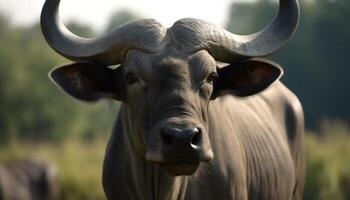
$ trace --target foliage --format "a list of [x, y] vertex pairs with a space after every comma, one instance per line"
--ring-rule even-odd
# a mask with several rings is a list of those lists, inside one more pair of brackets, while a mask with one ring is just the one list
[[[85, 137], [106, 133], [107, 127], [110, 129], [115, 116], [116, 109], [119, 105], [102, 103], [94, 105], [83, 104], [70, 98], [57, 88], [49, 79], [47, 74], [53, 67], [68, 62], [48, 47], [41, 34], [40, 28], [38, 24], [28, 28], [14, 27], [6, 26], [6, 19], [0, 17], [0, 22], [4, 27], [0, 32], [0, 124], [0, 142], [6, 142], [12, 138], [18, 138], [34, 140], [43, 139], [60, 139], [73, 134]], [[106, 112], [106, 108], [111, 111]]]
[[304, 195], [304, 199], [311, 200], [327, 200], [331, 199], [338, 200], [343, 200], [350, 199], [350, 142], [350, 127], [340, 122], [323, 121], [321, 130], [319, 134], [308, 134], [306, 138], [306, 163], [307, 167], [306, 174], [306, 185]]
[[0, 146], [0, 161], [5, 162], [13, 160], [28, 159], [43, 160], [51, 162], [58, 170], [58, 179], [60, 191], [60, 199], [65, 200], [92, 200], [105, 199], [104, 193], [103, 193], [101, 180], [102, 174], [102, 167], [104, 150], [106, 145], [106, 138], [99, 137], [92, 141], [85, 141], [74, 138], [70, 138], [58, 143], [39, 143], [17, 142], [12, 142], [4, 146]]
[[[47, 72], [57, 65], [68, 62], [48, 47], [41, 34], [40, 28], [38, 24], [28, 27], [13, 27], [8, 23], [8, 19], [0, 14], [0, 76], [0, 142], [5, 142], [12, 138], [20, 137], [26, 139], [61, 139], [71, 134], [89, 137], [103, 133], [110, 129], [118, 105], [109, 106], [104, 102], [92, 106], [79, 102], [67, 97], [52, 84], [47, 77]], [[347, 10], [350, 6], [349, 1], [328, 1], [324, 0], [314, 1], [301, 1], [302, 15], [299, 31], [293, 41], [285, 48], [280, 51], [274, 58], [284, 66], [286, 73], [284, 81], [300, 98], [304, 106], [307, 124], [308, 127], [315, 128], [322, 118], [338, 118], [348, 122], [350, 118], [349, 106], [350, 94], [346, 88], [350, 83], [348, 78], [349, 70], [346, 60], [347, 47], [349, 42], [350, 27], [342, 25], [343, 19], [350, 14]], [[257, 4], [237, 3], [233, 5], [228, 26], [229, 30], [239, 33], [250, 33], [258, 30], [266, 25], [270, 21], [277, 9], [277, 4], [269, 0], [261, 0]], [[106, 31], [128, 20], [138, 18], [136, 14], [126, 11], [119, 11], [112, 16]], [[68, 26], [75, 33], [85, 36], [93, 36], [97, 34], [88, 26], [72, 22]], [[109, 111], [106, 115], [106, 107]]]
[[[288, 45], [273, 56], [285, 69], [285, 75], [283, 79], [286, 85], [294, 91], [301, 100], [304, 107], [306, 118], [306, 125], [310, 128], [316, 128], [323, 118], [338, 118], [350, 123], [350, 111], [348, 103], [350, 100], [350, 93], [348, 87], [350, 84], [349, 74], [350, 70], [347, 59], [348, 47], [350, 44], [350, 26], [344, 23], [344, 19], [350, 18], [350, 1], [340, 0], [319, 0], [315, 1], [305, 0], [299, 0], [301, 9], [301, 19], [297, 33], [293, 39]], [[229, 22], [227, 26], [230, 31], [242, 34], [247, 34], [255, 32], [266, 26], [273, 17], [277, 11], [277, 6], [276, 1], [262, 0], [255, 4], [242, 2], [233, 4], [229, 18]]]
[[109, 20], [109, 22], [106, 28], [105, 27], [105, 32], [109, 31], [122, 24], [130, 21], [133, 20], [140, 18], [140, 16], [139, 15], [128, 10], [120, 10], [122, 11], [118, 11], [113, 14], [112, 15]]
[[95, 37], [97, 34], [90, 26], [82, 24], [73, 21], [69, 23], [68, 22], [67, 27], [68, 29], [75, 34], [80, 36], [81, 37], [86, 37], [88, 38]]
[[[8, 24], [8, 19], [0, 14], [0, 24], [1, 28], [0, 33], [0, 101], [0, 143], [5, 143], [12, 139], [20, 138], [25, 140], [52, 139], [56, 140], [64, 138], [71, 135], [78, 135], [82, 137], [88, 137], [92, 138], [110, 130], [119, 106], [119, 103], [103, 102], [94, 105], [84, 104], [70, 98], [57, 88], [48, 78], [47, 73], [54, 67], [68, 62], [49, 47], [42, 36], [39, 24], [36, 24], [30, 27], [13, 27]], [[72, 32], [85, 37], [91, 37], [97, 35], [91, 27], [73, 22], [67, 25]], [[115, 15], [111, 19], [110, 26], [115, 25], [117, 16], [122, 20], [128, 20], [136, 16], [128, 12], [124, 11]]]
[[[11, 142], [11, 143], [0, 147], [0, 161], [5, 162], [10, 160], [28, 158], [49, 160], [57, 166], [59, 173], [59, 183], [61, 190], [60, 195], [60, 199], [69, 200], [80, 200], [78, 199], [91, 200], [104, 199], [101, 180], [102, 166], [104, 150], [107, 143], [107, 137], [99, 137], [89, 141], [85, 141], [75, 138], [66, 138], [63, 142], [46, 143]], [[343, 200], [350, 199], [350, 134], [350, 127], [342, 123], [336, 122], [326, 121], [322, 123], [322, 128], [319, 134], [309, 132], [306, 137], [306, 182], [304, 194], [304, 199], [309, 200]]]

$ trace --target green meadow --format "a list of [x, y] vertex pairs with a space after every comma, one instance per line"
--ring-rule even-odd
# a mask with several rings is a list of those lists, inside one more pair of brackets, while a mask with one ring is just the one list
[[[91, 140], [86, 140], [75, 138], [68, 138], [60, 142], [54, 143], [42, 142], [38, 143], [14, 141], [10, 143], [0, 147], [0, 160], [4, 162], [16, 159], [30, 158], [47, 160], [51, 162], [57, 167], [59, 174], [58, 178], [60, 190], [60, 199], [65, 200], [91, 200], [104, 199], [101, 180], [102, 166], [105, 147], [107, 143], [107, 137], [101, 137]], [[304, 199], [311, 200], [345, 200], [350, 199], [350, 127], [340, 122], [334, 122], [326, 121], [322, 123], [322, 127], [317, 136], [313, 131], [306, 134], [305, 150], [306, 160], [306, 182], [304, 194]]]

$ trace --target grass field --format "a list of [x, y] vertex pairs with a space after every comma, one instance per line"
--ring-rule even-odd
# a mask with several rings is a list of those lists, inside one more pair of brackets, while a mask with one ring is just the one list
[[65, 200], [94, 200], [105, 199], [102, 187], [101, 181], [102, 167], [104, 152], [107, 141], [103, 138], [88, 142], [77, 139], [67, 139], [63, 142], [57, 144], [51, 143], [30, 144], [21, 142], [14, 142], [6, 146], [0, 147], [0, 160], [7, 161], [17, 159], [30, 158], [50, 161], [58, 168], [59, 176], [60, 199]]
[[306, 135], [306, 141], [305, 145], [306, 151], [306, 186], [304, 194], [304, 199], [311, 200], [350, 200], [350, 127], [340, 122], [329, 122], [325, 121], [317, 138], [313, 132]]
[[[59, 171], [59, 178], [61, 193], [60, 198], [66, 200], [92, 200], [105, 199], [102, 188], [101, 179], [102, 164], [105, 147], [107, 143], [107, 138], [101, 138], [88, 141], [84, 141], [77, 139], [71, 138], [59, 143], [46, 143], [32, 144], [15, 141], [5, 146], [0, 147], [0, 160], [4, 162], [9, 160], [25, 158], [44, 159], [53, 162], [57, 167]], [[304, 199], [311, 200], [346, 200], [350, 199], [350, 128], [343, 123], [325, 121], [317, 137], [315, 133], [309, 132], [306, 136], [306, 161], [307, 165], [306, 174], [306, 185], [304, 195]]]

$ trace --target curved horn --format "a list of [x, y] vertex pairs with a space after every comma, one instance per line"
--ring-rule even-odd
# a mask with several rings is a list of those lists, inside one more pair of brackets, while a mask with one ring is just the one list
[[270, 25], [261, 31], [250, 35], [236, 35], [214, 25], [197, 19], [183, 19], [176, 22], [172, 28], [173, 38], [178, 43], [180, 48], [188, 49], [189, 48], [193, 51], [200, 49], [206, 49], [218, 60], [224, 62], [231, 62], [242, 57], [256, 57], [267, 56], [278, 50], [281, 47], [292, 37], [297, 27], [300, 13], [298, 0], [280, 0], [279, 12]]
[[106, 64], [116, 64], [121, 63], [124, 55], [128, 49], [134, 48], [151, 52], [156, 50], [163, 39], [166, 32], [166, 29], [159, 23], [151, 19], [138, 20], [127, 23], [117, 27], [109, 33], [99, 38], [82, 38], [71, 33], [64, 25], [59, 16], [59, 11], [58, 11], [60, 0], [46, 0], [41, 13], [41, 25], [43, 34], [46, 40], [51, 47], [60, 54], [65, 57], [72, 60], [84, 60], [97, 61]]

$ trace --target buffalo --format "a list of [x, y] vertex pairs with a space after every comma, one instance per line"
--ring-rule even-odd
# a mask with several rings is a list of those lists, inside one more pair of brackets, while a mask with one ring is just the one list
[[[186, 18], [177, 21], [167, 29], [154, 19], [146, 19], [131, 21], [117, 27], [110, 32], [98, 38], [83, 38], [73, 34], [66, 28], [60, 19], [58, 11], [60, 0], [46, 0], [42, 10], [41, 21], [43, 35], [50, 46], [58, 53], [75, 62], [57, 67], [50, 72], [51, 79], [62, 89], [77, 99], [90, 102], [106, 98], [121, 101], [120, 111], [108, 143], [103, 168], [103, 188], [108, 199], [202, 199], [239, 199], [278, 200], [301, 199], [304, 182], [303, 144], [304, 124], [302, 107], [297, 97], [285, 86], [279, 80], [283, 73], [281, 66], [266, 58], [280, 48], [294, 35], [299, 19], [299, 5], [297, 0], [280, 0], [279, 11], [271, 24], [261, 31], [250, 35], [239, 35], [231, 33], [210, 23], [198, 19]], [[116, 68], [109, 67], [113, 65], [121, 65]]]
[[55, 167], [47, 162], [27, 159], [23, 160], [12, 161], [0, 164], [0, 200], [58, 200], [58, 192], [57, 171]]

